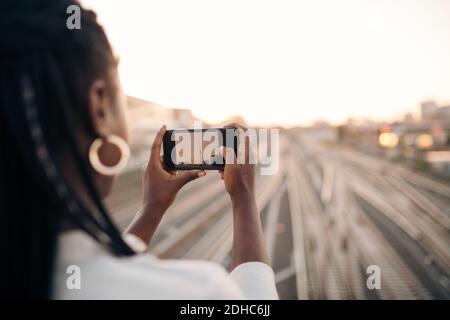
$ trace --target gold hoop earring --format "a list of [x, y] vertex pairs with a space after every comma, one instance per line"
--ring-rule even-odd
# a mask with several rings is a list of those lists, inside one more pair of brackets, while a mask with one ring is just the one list
[[112, 166], [107, 166], [102, 163], [99, 158], [98, 151], [104, 142], [104, 139], [100, 138], [95, 139], [92, 143], [89, 149], [89, 160], [91, 165], [94, 170], [103, 175], [107, 176], [111, 176], [119, 174], [126, 166], [129, 158], [130, 153], [130, 149], [127, 143], [120, 137], [116, 135], [109, 135], [105, 140], [110, 143], [116, 146], [120, 151], [121, 155], [120, 159], [116, 165]]

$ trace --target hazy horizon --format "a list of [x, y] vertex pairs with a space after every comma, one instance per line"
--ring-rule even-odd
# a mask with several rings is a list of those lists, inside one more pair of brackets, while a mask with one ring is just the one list
[[291, 1], [237, 0], [222, 2], [211, 0], [182, 1], [178, 0], [113, 2], [102, 0], [83, 0], [82, 4], [95, 9], [115, 49], [121, 58], [120, 70], [123, 86], [127, 94], [169, 107], [191, 109], [195, 115], [206, 121], [217, 122], [236, 115], [243, 116], [251, 125], [276, 124], [291, 126], [321, 120], [338, 123], [350, 118], [369, 118], [375, 120], [393, 120], [407, 112], [417, 113], [421, 101], [433, 99], [440, 104], [450, 104], [450, 1], [402, 0]]

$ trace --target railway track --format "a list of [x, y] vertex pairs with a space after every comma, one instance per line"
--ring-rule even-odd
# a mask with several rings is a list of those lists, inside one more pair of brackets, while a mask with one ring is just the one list
[[[282, 135], [282, 155], [278, 175], [259, 177], [257, 181], [257, 203], [260, 210], [269, 254], [272, 261], [281, 298], [294, 299], [417, 299], [450, 298], [450, 240], [449, 236], [450, 226], [450, 186], [408, 170], [339, 146], [326, 148], [297, 137]], [[231, 258], [232, 234], [232, 215], [230, 201], [219, 178], [211, 171], [206, 177], [190, 184], [183, 190], [163, 220], [150, 246], [152, 253], [164, 258], [202, 259], [218, 262], [229, 268]], [[119, 179], [116, 193], [109, 202], [115, 220], [122, 229], [130, 222], [141, 203], [140, 173], [132, 173]], [[381, 290], [369, 290], [366, 284], [368, 276], [366, 270], [372, 264], [381, 268]]]

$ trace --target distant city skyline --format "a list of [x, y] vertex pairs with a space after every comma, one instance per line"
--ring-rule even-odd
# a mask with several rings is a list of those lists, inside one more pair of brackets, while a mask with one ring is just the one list
[[114, 48], [121, 57], [120, 73], [125, 93], [169, 107], [191, 109], [195, 115], [206, 121], [217, 122], [236, 115], [244, 116], [252, 125], [269, 124], [293, 125], [310, 123], [316, 120], [325, 120], [335, 123], [344, 122], [348, 118], [369, 118], [375, 120], [392, 120], [401, 118], [405, 113], [413, 112], [417, 117], [421, 101], [434, 100], [440, 105], [450, 105], [450, 1], [442, 0], [379, 0], [304, 1], [230, 0], [225, 2], [210, 0], [183, 1], [179, 0], [114, 2], [105, 0], [82, 0], [83, 5], [94, 8], [106, 30]]

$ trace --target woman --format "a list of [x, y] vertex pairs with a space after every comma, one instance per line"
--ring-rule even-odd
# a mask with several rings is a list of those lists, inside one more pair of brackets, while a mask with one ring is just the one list
[[[119, 81], [116, 63], [109, 43], [93, 12], [81, 8], [81, 29], [70, 30], [66, 27], [67, 7], [79, 3], [69, 0], [43, 0], [38, 1], [2, 1], [0, 12], [0, 39], [2, 44], [0, 54], [0, 142], [2, 152], [0, 158], [0, 206], [1, 294], [9, 298], [29, 298], [184, 299], [266, 299], [277, 298], [272, 270], [269, 266], [254, 194], [254, 165], [226, 165], [221, 175], [233, 204], [234, 234], [232, 257], [233, 271], [229, 274], [220, 266], [208, 262], [160, 260], [144, 252], [165, 212], [174, 200], [177, 193], [185, 184], [204, 175], [204, 171], [167, 172], [159, 157], [165, 126], [160, 129], [153, 143], [149, 162], [143, 175], [144, 196], [142, 209], [122, 236], [105, 210], [101, 199], [109, 194], [115, 177], [126, 163], [128, 134], [125, 98]], [[79, 272], [80, 282], [71, 283], [75, 271]]]

